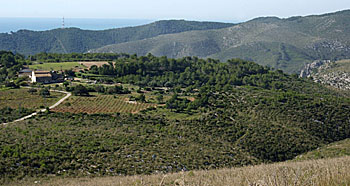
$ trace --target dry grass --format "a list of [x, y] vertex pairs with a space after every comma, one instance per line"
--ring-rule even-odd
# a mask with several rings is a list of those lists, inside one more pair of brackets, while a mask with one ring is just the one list
[[275, 186], [284, 185], [298, 185], [302, 186], [313, 185], [327, 186], [338, 185], [350, 185], [350, 156], [331, 159], [311, 160], [300, 162], [287, 162], [238, 168], [203, 171], [193, 171], [170, 174], [147, 175], [138, 176], [86, 178], [60, 178], [34, 179], [26, 180], [19, 183], [11, 183], [11, 185], [38, 185], [59, 186], [57, 185], [78, 186], [80, 185], [84, 186], [115, 185], [205, 185], [248, 185], [259, 186], [271, 185]]

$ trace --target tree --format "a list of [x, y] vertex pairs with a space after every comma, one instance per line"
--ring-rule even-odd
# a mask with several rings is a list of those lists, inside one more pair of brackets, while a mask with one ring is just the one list
[[64, 87], [66, 87], [70, 84], [66, 81], [64, 81], [63, 84]]
[[40, 95], [45, 98], [50, 97], [50, 91], [46, 88], [44, 88], [40, 90]]
[[138, 101], [142, 102], [146, 102], [146, 98], [144, 94], [140, 94], [137, 98]]
[[159, 94], [156, 98], [156, 100], [159, 102], [157, 103], [162, 103], [164, 98], [162, 94]]
[[73, 93], [74, 95], [83, 96], [89, 96], [89, 94], [88, 89], [84, 86], [79, 84], [80, 85], [76, 85], [78, 86], [74, 87]]
[[71, 70], [66, 70], [65, 69], [64, 74], [71, 77], [75, 77], [75, 72], [74, 71], [70, 69]]
[[177, 102], [178, 96], [179, 95], [175, 94], [166, 102], [166, 108], [171, 109], [171, 110], [177, 108]]

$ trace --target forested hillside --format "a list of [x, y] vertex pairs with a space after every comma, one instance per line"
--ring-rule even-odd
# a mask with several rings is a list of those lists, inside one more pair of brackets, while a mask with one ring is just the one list
[[[104, 82], [126, 84], [140, 87], [137, 91], [141, 102], [149, 101], [145, 97], [146, 93], [165, 96], [164, 105], [156, 108], [147, 109], [135, 114], [114, 113], [110, 114], [64, 113], [47, 112], [30, 119], [10, 125], [0, 126], [0, 177], [2, 181], [14, 178], [18, 179], [27, 176], [45, 176], [49, 175], [68, 176], [128, 175], [183, 171], [201, 169], [211, 169], [281, 161], [291, 159], [301, 154], [333, 142], [350, 137], [350, 98], [344, 93], [331, 90], [308, 79], [301, 79], [294, 75], [285, 74], [281, 71], [261, 66], [255, 63], [238, 59], [231, 59], [224, 63], [211, 59], [201, 59], [197, 57], [187, 57], [175, 59], [150, 55], [144, 56], [129, 55], [102, 66], [93, 66], [79, 73], [94, 74], [98, 84]], [[115, 86], [119, 92], [109, 92], [111, 85], [85, 85], [85, 91], [96, 91], [100, 94], [113, 94], [115, 99], [136, 90]], [[83, 97], [90, 94], [79, 95], [78, 88], [82, 90], [84, 86], [79, 81], [79, 85], [65, 85], [65, 89]], [[186, 99], [189, 95], [194, 99]], [[94, 86], [100, 89], [90, 89]]]
[[195, 31], [191, 31], [182, 33], [163, 35], [148, 39], [117, 44], [106, 46], [92, 51], [95, 52], [117, 52], [136, 53], [140, 55], [145, 55], [151, 53], [157, 56], [166, 56], [176, 58], [187, 56], [210, 57], [224, 61], [233, 58], [240, 58], [254, 61], [260, 64], [284, 70], [289, 73], [296, 73], [300, 71], [306, 63], [310, 63], [314, 60], [325, 59], [333, 60], [338, 59], [350, 58], [350, 10], [330, 14], [282, 19], [274, 17], [259, 18], [227, 28], [215, 30]]
[[171, 20], [167, 21], [159, 21], [146, 25], [134, 27], [130, 27], [98, 31], [82, 30], [78, 28], [73, 28], [57, 29], [46, 31], [39, 31], [21, 30], [17, 32], [5, 33], [0, 33], [0, 50], [7, 50], [24, 54], [26, 55], [31, 54], [35, 54], [43, 52], [52, 53], [68, 53], [77, 52], [79, 53], [86, 52], [91, 49], [98, 48], [107, 45], [139, 40], [165, 34], [176, 33], [193, 30], [203, 30], [223, 28], [234, 25], [232, 24], [209, 22], [201, 22], [178, 20]]

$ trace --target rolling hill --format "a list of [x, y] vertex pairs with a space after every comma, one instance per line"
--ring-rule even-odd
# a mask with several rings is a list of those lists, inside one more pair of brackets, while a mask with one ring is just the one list
[[260, 64], [265, 65], [284, 70], [289, 73], [294, 73], [299, 72], [304, 65], [318, 59], [341, 59], [350, 57], [350, 10], [321, 15], [317, 15], [302, 17], [293, 17], [285, 19], [281, 19], [276, 17], [266, 17], [254, 19], [253, 20], [226, 28], [211, 30], [191, 31], [174, 34], [167, 34], [141, 40], [109, 45], [90, 51], [93, 52], [117, 52], [136, 53], [140, 55], [151, 53], [157, 56], [165, 56], [177, 58], [187, 56], [198, 56], [204, 58], [208, 57], [223, 60], [223, 61], [231, 58], [241, 58], [254, 61]]
[[0, 50], [7, 50], [20, 53], [27, 55], [32, 54], [36, 54], [41, 52], [54, 53], [70, 53], [75, 52], [79, 53], [88, 51], [89, 49], [98, 48], [110, 44], [114, 44], [143, 39], [153, 37], [164, 34], [176, 33], [193, 30], [203, 30], [223, 28], [234, 25], [228, 23], [206, 22], [202, 22], [178, 20], [169, 20], [167, 21], [159, 21], [146, 25], [134, 27], [130, 27], [98, 31], [83, 30], [76, 28], [57, 29], [46, 31], [39, 31], [21, 30], [17, 32], [5, 33], [0, 33]]
[[[97, 67], [89, 70], [90, 74], [106, 75], [118, 72], [117, 82], [124, 84], [142, 85], [143, 89], [133, 88], [139, 98], [144, 91], [144, 101], [151, 103], [150, 95], [164, 94], [165, 105], [133, 114], [113, 112], [109, 114], [90, 114], [82, 109], [77, 113], [58, 112], [54, 110], [39, 114], [32, 118], [10, 125], [0, 126], [0, 184], [13, 179], [21, 179], [27, 177], [44, 177], [49, 175], [75, 177], [86, 176], [108, 176], [163, 173], [191, 170], [225, 168], [290, 160], [301, 154], [350, 137], [350, 98], [340, 92], [333, 91], [308, 79], [303, 79], [250, 62], [237, 59], [225, 62], [209, 59], [202, 59], [195, 57], [176, 59], [148, 55], [139, 57], [131, 55], [117, 60], [114, 64]], [[104, 101], [100, 101], [105, 105], [108, 100], [129, 96], [129, 102], [132, 95], [109, 93], [111, 86], [98, 88], [111, 95]], [[95, 103], [86, 100], [86, 105], [70, 102], [61, 103], [65, 106], [75, 104], [88, 108]], [[98, 85], [86, 85], [90, 91], [97, 91]], [[68, 85], [65, 90], [74, 92], [77, 86]], [[192, 101], [184, 98], [185, 95], [193, 97]], [[168, 92], [158, 87], [170, 88]], [[3, 116], [15, 114], [4, 112]]]

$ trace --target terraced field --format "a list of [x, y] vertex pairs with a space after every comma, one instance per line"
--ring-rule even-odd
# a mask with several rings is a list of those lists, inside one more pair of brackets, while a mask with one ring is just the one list
[[59, 112], [82, 113], [94, 114], [97, 113], [136, 113], [147, 108], [151, 107], [155, 107], [158, 105], [154, 103], [145, 103], [130, 101], [127, 95], [119, 95], [115, 96], [111, 95], [103, 95], [95, 94], [89, 97], [75, 96], [71, 97], [60, 105], [51, 111]]

